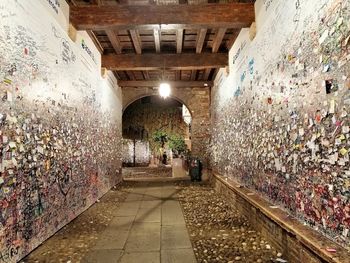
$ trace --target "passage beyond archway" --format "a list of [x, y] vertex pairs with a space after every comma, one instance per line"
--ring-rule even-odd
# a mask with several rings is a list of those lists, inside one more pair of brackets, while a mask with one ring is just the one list
[[[161, 160], [163, 153], [168, 157], [170, 164], [174, 154], [186, 155], [191, 149], [191, 114], [185, 105], [176, 99], [171, 98], [163, 99], [158, 96], [147, 96], [136, 100], [127, 106], [123, 114], [123, 160], [124, 166], [140, 166], [157, 165]], [[164, 136], [164, 143], [154, 141], [160, 136]], [[174, 139], [177, 143], [177, 149], [172, 148]]]
[[[191, 155], [201, 159], [204, 168], [207, 168], [208, 158], [208, 153], [207, 149], [209, 144], [210, 136], [210, 87], [199, 87], [197, 88], [173, 88], [172, 91], [171, 97], [185, 105], [189, 110], [192, 118], [191, 125]], [[135, 101], [141, 98], [154, 95], [158, 96], [156, 89], [150, 88], [140, 88], [126, 87], [122, 89], [123, 105], [123, 111], [125, 111], [128, 106]]]

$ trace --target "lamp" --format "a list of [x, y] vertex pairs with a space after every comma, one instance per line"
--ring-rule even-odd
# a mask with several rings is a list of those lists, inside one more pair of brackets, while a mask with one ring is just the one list
[[170, 85], [168, 83], [164, 82], [162, 82], [159, 87], [159, 94], [162, 98], [166, 99], [165, 98], [169, 97], [171, 92]]
[[163, 60], [163, 68], [162, 77], [162, 81], [159, 86], [159, 95], [164, 99], [165, 99], [170, 96], [171, 90], [170, 84], [165, 82], [164, 81], [165, 62]]

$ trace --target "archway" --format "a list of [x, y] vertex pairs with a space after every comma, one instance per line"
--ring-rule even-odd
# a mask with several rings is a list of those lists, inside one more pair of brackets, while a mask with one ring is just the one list
[[[207, 166], [208, 162], [208, 149], [210, 137], [210, 87], [186, 88], [178, 88], [174, 87], [172, 90], [171, 97], [183, 103], [189, 110], [192, 116], [191, 129], [191, 152], [192, 156], [200, 158], [203, 164], [204, 170]], [[123, 105], [123, 111], [133, 102], [143, 97], [155, 95], [158, 96], [157, 89], [149, 88], [142, 88], [126, 87], [122, 89]]]
[[[127, 105], [123, 110], [123, 166], [163, 166], [172, 163], [173, 158], [181, 157], [184, 158], [189, 155], [191, 148], [191, 127], [192, 117], [190, 111], [179, 99], [173, 98], [162, 99], [159, 96], [152, 95], [148, 96], [141, 96]], [[164, 155], [168, 157], [162, 164], [162, 155], [164, 160]]]

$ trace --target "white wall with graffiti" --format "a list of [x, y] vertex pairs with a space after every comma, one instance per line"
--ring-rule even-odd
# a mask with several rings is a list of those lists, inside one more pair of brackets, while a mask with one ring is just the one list
[[265, 197], [305, 223], [345, 246], [350, 246], [350, 172], [349, 168], [350, 130], [350, 2], [339, 0], [258, 0], [256, 4], [257, 36], [251, 41], [249, 37], [249, 29], [242, 30], [236, 42], [229, 53], [229, 75], [222, 69], [215, 82], [215, 86], [212, 91], [212, 129], [211, 160], [214, 170], [224, 175], [232, 177]]
[[101, 79], [100, 70], [101, 58], [93, 43], [84, 32], [79, 32], [75, 44], [67, 35], [67, 10], [65, 1], [55, 0], [1, 0], [0, 5], [0, 262], [14, 262], [23, 257], [92, 204], [120, 180], [121, 156], [121, 92], [112, 73]]

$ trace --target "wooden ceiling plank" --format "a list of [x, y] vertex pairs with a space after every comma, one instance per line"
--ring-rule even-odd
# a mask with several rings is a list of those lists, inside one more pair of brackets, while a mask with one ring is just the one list
[[[169, 83], [171, 87], [208, 87], [213, 86], [213, 82], [211, 81], [167, 81], [167, 83]], [[158, 87], [161, 81], [148, 81], [150, 80], [144, 81], [134, 81], [136, 80], [131, 81], [127, 81], [119, 80], [117, 84], [121, 87]]]
[[114, 49], [117, 54], [121, 54], [122, 52], [122, 47], [118, 36], [116, 31], [110, 30], [106, 30], [106, 33]]
[[120, 30], [140, 28], [147, 29], [180, 29], [186, 28], [190, 29], [211, 28], [234, 28], [239, 29], [245, 27], [249, 27], [255, 19], [254, 7], [254, 3], [225, 3], [223, 4], [182, 5], [172, 5], [170, 9], [168, 5], [148, 5], [144, 6], [132, 5], [100, 6], [95, 5], [81, 6], [71, 6], [70, 15], [70, 22], [79, 30], [95, 30], [118, 29]]
[[187, 53], [182, 53], [180, 54], [144, 54], [140, 55], [134, 54], [111, 54], [102, 56], [102, 66], [110, 70], [120, 70], [118, 71], [127, 70], [161, 70], [165, 69], [170, 70], [199, 70], [209, 68], [218, 68], [228, 66], [228, 53], [216, 53], [218, 54], [208, 53], [195, 54]]
[[182, 29], [178, 29], [176, 32], [176, 39], [177, 53], [182, 53], [183, 43], [183, 36], [184, 30]]
[[160, 53], [161, 47], [160, 43], [161, 41], [161, 31], [156, 29], [154, 29], [153, 32], [154, 37], [155, 47], [157, 53]]
[[217, 53], [220, 47], [224, 37], [225, 36], [226, 28], [219, 28], [216, 33], [212, 46], [212, 51], [213, 53]]
[[201, 52], [203, 48], [204, 43], [207, 31], [207, 29], [200, 29], [197, 35], [196, 46], [196, 53], [201, 53]]
[[130, 32], [130, 34], [134, 47], [135, 51], [137, 54], [141, 54], [142, 52], [142, 47], [139, 35], [138, 30], [132, 29], [128, 31]]

